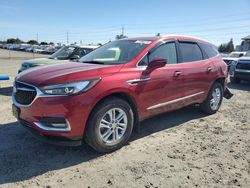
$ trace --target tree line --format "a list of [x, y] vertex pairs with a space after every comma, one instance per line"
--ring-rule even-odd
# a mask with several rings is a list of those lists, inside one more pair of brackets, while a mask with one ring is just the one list
[[[232, 37], [228, 43], [226, 43], [220, 44], [218, 47], [218, 51], [222, 53], [229, 53], [235, 50], [233, 42], [233, 41]], [[34, 45], [54, 45], [54, 43], [52, 42], [45, 42], [43, 41], [39, 43], [38, 41], [34, 40], [30, 40], [26, 42], [27, 44]], [[13, 44], [17, 44], [26, 43], [18, 38], [10, 38], [5, 41], [7, 42], [0, 42], [1, 43]], [[116, 35], [116, 39], [118, 40], [120, 39], [127, 38], [127, 36], [122, 34], [118, 35]], [[156, 36], [160, 37], [160, 33], [157, 33]]]
[[233, 42], [233, 41], [232, 37], [228, 43], [224, 43], [220, 45], [219, 44], [218, 50], [219, 52], [224, 53], [230, 53], [235, 50]]
[[26, 42], [25, 42], [18, 38], [11, 38], [7, 39], [4, 43], [4, 41], [0, 42], [0, 43], [15, 44], [21, 44], [26, 43], [32, 45], [54, 45], [54, 43], [52, 42], [48, 42], [50, 43], [43, 41], [39, 43], [38, 41], [34, 40], [30, 40]]

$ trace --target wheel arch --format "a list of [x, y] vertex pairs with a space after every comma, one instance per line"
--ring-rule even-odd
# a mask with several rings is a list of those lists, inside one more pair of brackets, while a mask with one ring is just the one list
[[[137, 104], [135, 99], [134, 96], [133, 96], [127, 92], [123, 91], [116, 91], [114, 92], [113, 92], [103, 96], [93, 105], [86, 122], [85, 129], [87, 128], [90, 117], [92, 114], [95, 108], [104, 101], [110, 98], [114, 97], [119, 98], [126, 101], [131, 107], [133, 111], [134, 115], [134, 127], [138, 126], [139, 122], [139, 113], [137, 109]], [[86, 132], [84, 129], [84, 133]]]
[[214, 82], [213, 84], [216, 82], [221, 83], [219, 84], [223, 84], [222, 85], [225, 90], [226, 82], [226, 78], [224, 77], [219, 77], [221, 78], [217, 78]]

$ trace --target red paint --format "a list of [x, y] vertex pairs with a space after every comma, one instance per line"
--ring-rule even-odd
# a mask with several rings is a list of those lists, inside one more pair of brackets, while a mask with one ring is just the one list
[[[78, 63], [55, 64], [31, 69], [24, 72], [17, 76], [16, 80], [30, 84], [39, 87], [52, 84], [57, 84], [95, 78], [101, 78], [101, 80], [96, 86], [85, 93], [70, 96], [52, 97], [37, 98], [31, 106], [27, 107], [21, 107], [21, 111], [20, 118], [31, 123], [38, 121], [40, 117], [66, 117], [70, 123], [71, 127], [71, 132], [63, 132], [45, 131], [40, 129], [33, 124], [34, 128], [46, 135], [72, 137], [83, 136], [87, 120], [89, 115], [97, 103], [104, 98], [115, 93], [124, 93], [130, 96], [135, 102], [140, 120], [167, 111], [180, 108], [188, 105], [192, 103], [200, 103], [204, 101], [210, 88], [216, 79], [227, 77], [227, 68], [222, 59], [218, 56], [205, 60], [191, 63], [183, 63], [168, 65], [154, 70], [149, 74], [143, 74], [143, 69], [136, 66], [138, 61], [153, 47], [161, 40], [170, 39], [181, 39], [205, 42], [199, 39], [189, 37], [171, 36], [158, 38], [141, 38], [137, 40], [152, 40], [154, 41], [135, 58], [126, 64], [118, 65], [102, 65]], [[147, 110], [148, 107], [187, 96], [203, 91], [203, 94], [162, 107], [150, 110]], [[139, 79], [150, 78], [150, 80], [138, 83], [130, 86], [126, 81], [141, 78]], [[210, 72], [208, 68], [212, 69]]]

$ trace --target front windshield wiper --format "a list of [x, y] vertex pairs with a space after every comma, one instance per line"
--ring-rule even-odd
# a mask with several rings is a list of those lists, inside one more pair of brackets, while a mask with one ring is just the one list
[[82, 63], [96, 64], [104, 64], [104, 62], [96, 61], [79, 61]]

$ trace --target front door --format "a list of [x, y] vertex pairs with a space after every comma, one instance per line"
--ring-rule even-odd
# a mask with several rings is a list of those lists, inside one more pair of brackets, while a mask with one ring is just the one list
[[183, 81], [182, 68], [181, 64], [178, 64], [176, 45], [175, 41], [169, 41], [160, 45], [159, 45], [151, 51], [142, 59], [138, 66], [145, 65], [152, 61], [155, 58], [166, 58], [167, 62], [166, 66], [156, 69], [149, 74], [148, 75], [144, 75], [142, 70], [139, 71], [141, 82], [138, 82], [135, 88], [135, 92], [137, 93], [141, 105], [141, 109], [145, 109], [141, 112], [142, 116], [149, 116], [160, 113], [166, 111], [178, 108], [182, 106], [178, 99], [184, 97], [185, 85]]

